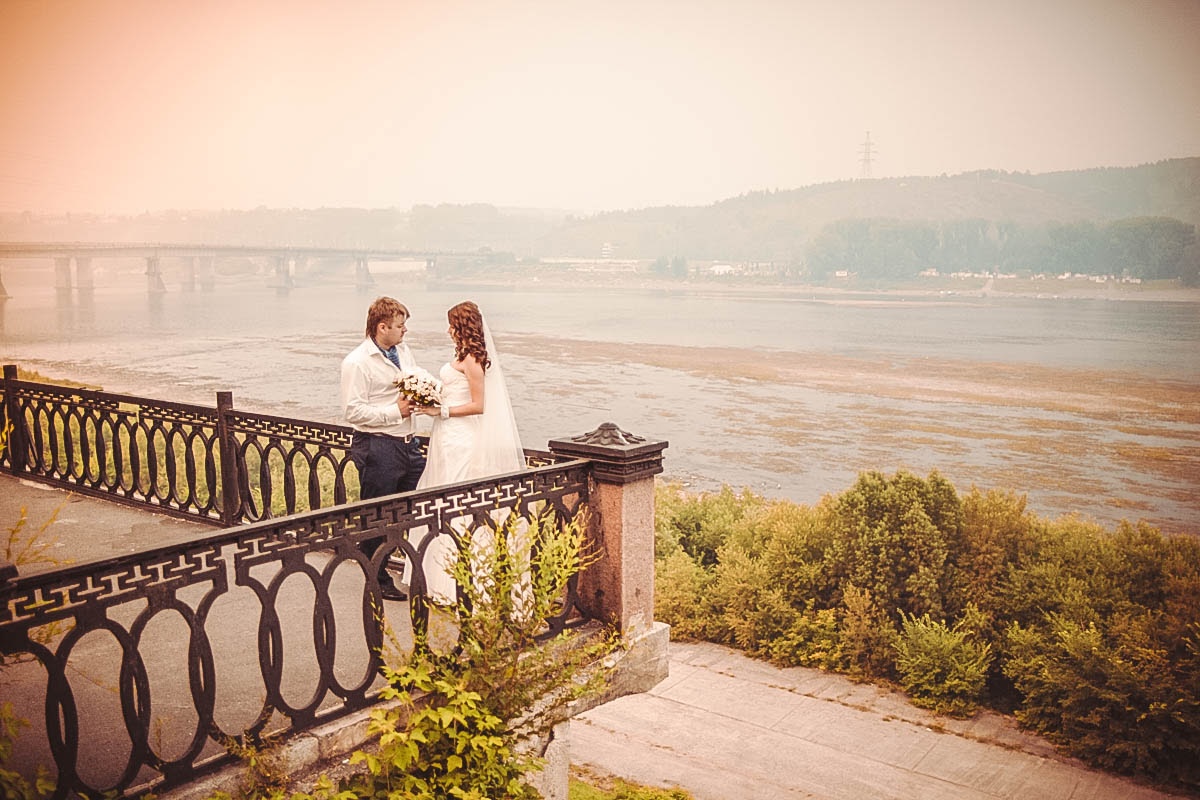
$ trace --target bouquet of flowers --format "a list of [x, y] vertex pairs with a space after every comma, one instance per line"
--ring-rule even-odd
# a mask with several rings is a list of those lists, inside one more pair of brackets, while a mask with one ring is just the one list
[[400, 391], [401, 395], [421, 406], [438, 406], [441, 401], [442, 383], [430, 373], [419, 368], [412, 372], [407, 374], [394, 382]]

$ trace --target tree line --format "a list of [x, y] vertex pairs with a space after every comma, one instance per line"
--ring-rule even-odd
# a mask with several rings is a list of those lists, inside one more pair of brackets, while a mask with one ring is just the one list
[[860, 277], [879, 279], [911, 278], [930, 268], [945, 274], [956, 271], [1061, 274], [1065, 272], [1147, 279], [1178, 279], [1193, 285], [1200, 282], [1200, 254], [1194, 225], [1166, 217], [1133, 217], [1105, 223], [1083, 221], [1034, 224], [998, 223], [980, 218], [937, 221], [917, 221], [881, 218], [843, 219], [826, 225], [807, 248], [803, 273], [819, 281], [843, 270], [856, 272]]

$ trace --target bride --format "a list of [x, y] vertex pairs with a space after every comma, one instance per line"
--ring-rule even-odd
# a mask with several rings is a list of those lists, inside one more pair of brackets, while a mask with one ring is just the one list
[[[454, 360], [441, 366], [439, 377], [443, 385], [440, 405], [420, 408], [419, 412], [433, 417], [426, 467], [417, 486], [417, 490], [523, 470], [526, 462], [494, 340], [477, 304], [467, 300], [448, 310], [449, 334], [455, 346]], [[431, 542], [423, 562], [428, 594], [436, 603], [454, 604], [456, 589], [451, 570], [456, 549], [451, 536], [441, 535]], [[452, 523], [460, 537], [467, 538], [468, 518], [463, 517]], [[486, 546], [480, 539], [488, 539], [490, 531], [481, 529], [471, 536], [473, 547]]]
[[478, 307], [474, 302], [465, 301], [448, 310], [449, 334], [455, 346], [455, 360], [442, 366], [438, 375], [443, 385], [441, 405], [421, 408], [420, 412], [434, 417], [426, 467], [418, 484], [418, 489], [471, 480], [519, 470], [525, 467], [524, 455], [494, 341]]

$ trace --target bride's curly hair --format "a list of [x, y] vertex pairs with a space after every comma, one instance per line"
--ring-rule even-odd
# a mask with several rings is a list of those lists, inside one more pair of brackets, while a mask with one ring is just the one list
[[465, 301], [449, 309], [447, 316], [455, 346], [455, 359], [461, 362], [468, 354], [473, 356], [478, 364], [486, 371], [491, 363], [487, 352], [483, 330], [481, 313], [475, 302]]

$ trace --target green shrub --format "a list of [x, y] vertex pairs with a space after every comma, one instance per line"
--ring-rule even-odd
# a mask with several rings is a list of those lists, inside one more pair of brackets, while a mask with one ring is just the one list
[[895, 675], [895, 648], [897, 641], [897, 633], [889, 615], [875, 602], [869, 591], [860, 589], [852, 584], [848, 584], [843, 591], [844, 610], [840, 630], [841, 652], [845, 655], [841, 666], [854, 678], [889, 678]]
[[466, 597], [455, 613], [459, 633], [457, 650], [441, 654], [432, 651], [420, 636], [411, 655], [390, 654], [383, 671], [388, 683], [380, 697], [400, 702], [395, 708], [372, 710], [369, 731], [379, 739], [377, 751], [355, 751], [350, 761], [366, 768], [338, 787], [338, 797], [390, 797], [516, 800], [540, 796], [526, 781], [543, 764], [524, 749], [566, 719], [570, 702], [606, 686], [610, 655], [620, 645], [614, 634], [595, 638], [567, 632], [548, 641], [540, 639], [548, 613], [560, 603], [568, 582], [593, 558], [586, 550], [586, 512], [561, 525], [549, 512], [526, 520], [513, 515], [491, 536], [475, 536], [467, 558], [458, 558], [453, 569]]
[[1122, 616], [1108, 622], [1108, 635], [1095, 623], [1082, 624], [1062, 615], [1049, 615], [1044, 628], [1025, 627], [1013, 622], [1008, 632], [1006, 671], [1025, 699], [1015, 715], [1023, 723], [1076, 756], [1117, 771], [1147, 774], [1193, 786], [1200, 785], [1200, 627], [1194, 623], [1184, 642], [1182, 656], [1173, 656], [1157, 637], [1161, 626], [1156, 613], [1135, 617]]
[[737, 522], [765, 503], [764, 499], [745, 490], [738, 496], [727, 486], [717, 493], [694, 496], [685, 495], [676, 484], [657, 491], [656, 498], [662, 505], [656, 516], [656, 549], [665, 555], [677, 545], [702, 566], [711, 567], [717, 562], [717, 551], [723, 544]]
[[892, 476], [864, 472], [851, 489], [810, 508], [726, 490], [710, 497], [690, 498], [673, 486], [658, 518], [657, 605], [659, 617], [673, 625], [673, 636], [729, 643], [780, 664], [840, 670], [862, 679], [900, 679], [917, 703], [948, 713], [967, 714], [985, 697], [1090, 763], [1196, 786], [1200, 751], [1200, 538], [1163, 535], [1149, 525], [1122, 523], [1113, 532], [1075, 515], [1047, 521], [1027, 512], [1023, 495], [974, 489], [961, 498], [937, 472], [925, 480], [901, 471]]
[[954, 582], [951, 572], [960, 538], [961, 504], [952, 485], [934, 472], [926, 481], [902, 470], [889, 478], [877, 472], [861, 473], [854, 487], [837, 498], [832, 513], [833, 543], [826, 555], [827, 570], [838, 579], [840, 587], [849, 583], [869, 591], [881, 608], [913, 614], [945, 614], [946, 589]]
[[961, 623], [950, 627], [943, 621], [935, 621], [926, 613], [919, 617], [902, 615], [902, 629], [896, 647], [896, 666], [902, 685], [915, 705], [953, 716], [968, 716], [975, 712], [980, 701], [992, 655], [990, 644], [977, 642]]
[[769, 656], [771, 642], [786, 632], [797, 615], [784, 590], [771, 580], [762, 560], [753, 558], [736, 547], [726, 547], [721, 549], [721, 561], [715, 569], [710, 592], [713, 604], [718, 613], [716, 622], [721, 642], [735, 645], [755, 656]]
[[655, 618], [672, 626], [671, 637], [678, 640], [717, 640], [716, 612], [713, 608], [708, 590], [713, 580], [712, 575], [679, 548], [656, 562], [655, 595]]
[[[1012, 565], [1021, 563], [1023, 553], [1031, 547], [1031, 531], [1037, 520], [1027, 512], [1025, 497], [1012, 492], [993, 491], [983, 492], [974, 487], [963, 497], [961, 546], [954, 583], [948, 605], [953, 608], [962, 608], [971, 602], [990, 617], [995, 617], [1000, 601], [1000, 583]], [[990, 629], [989, 634], [994, 638], [1002, 632]]]
[[781, 637], [770, 643], [769, 650], [771, 661], [786, 666], [798, 666], [840, 671], [846, 667], [846, 659], [837, 619], [837, 612], [833, 609], [817, 609], [811, 604], [793, 618], [791, 625]]

